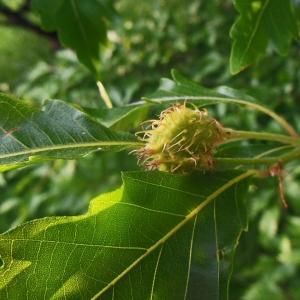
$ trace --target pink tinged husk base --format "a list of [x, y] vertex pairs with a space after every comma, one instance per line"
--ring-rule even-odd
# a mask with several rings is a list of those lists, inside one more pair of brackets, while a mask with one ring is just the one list
[[146, 142], [145, 147], [135, 151], [140, 164], [149, 170], [157, 169], [161, 171], [185, 174], [190, 173], [193, 169], [201, 170], [205, 170], [213, 167], [213, 154], [216, 146], [225, 141], [224, 132], [224, 127], [209, 115], [206, 109], [200, 110], [194, 106], [191, 108], [187, 107], [187, 103], [182, 104], [176, 104], [161, 113], [159, 120], [150, 120], [143, 123], [150, 123], [145, 130], [137, 133], [140, 137], [140, 140]]

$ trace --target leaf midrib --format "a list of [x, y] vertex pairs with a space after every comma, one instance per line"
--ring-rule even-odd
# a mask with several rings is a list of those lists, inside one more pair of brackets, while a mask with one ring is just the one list
[[[129, 272], [145, 258], [155, 250], [186, 224], [194, 217], [197, 216], [200, 211], [205, 207], [213, 200], [223, 192], [229, 188], [234, 184], [246, 178], [255, 174], [257, 170], [250, 170], [232, 179], [225, 184], [213, 193], [204, 201], [190, 213], [186, 216], [184, 220], [182, 221], [171, 230], [163, 237], [152, 246], [142, 255], [137, 259], [120, 274], [98, 293], [91, 300], [95, 300], [111, 287], [116, 284], [119, 280]], [[135, 180], [137, 179], [132, 179]]]
[[48, 146], [44, 148], [31, 148], [25, 151], [22, 151], [5, 154], [0, 155], [0, 159], [17, 156], [22, 155], [37, 153], [47, 151], [52, 151], [64, 149], [75, 148], [100, 147], [98, 146], [117, 146], [126, 145], [129, 147], [139, 147], [144, 145], [144, 144], [140, 142], [116, 141], [114, 142], [103, 142], [83, 143], [78, 144], [60, 145]]
[[74, 13], [74, 16], [77, 21], [79, 27], [84, 40], [84, 45], [85, 43], [86, 47], [88, 50], [90, 57], [92, 57], [92, 52], [89, 45], [88, 38], [85, 31], [84, 27], [80, 19], [79, 13], [76, 5], [74, 1], [75, 0], [70, 0], [70, 2], [72, 9]]

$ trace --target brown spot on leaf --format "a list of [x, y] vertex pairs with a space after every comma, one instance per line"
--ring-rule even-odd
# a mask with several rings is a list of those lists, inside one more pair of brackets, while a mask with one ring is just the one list
[[11, 129], [4, 134], [4, 136], [5, 136], [9, 135], [15, 131], [19, 130], [20, 128], [19, 127], [15, 127]]

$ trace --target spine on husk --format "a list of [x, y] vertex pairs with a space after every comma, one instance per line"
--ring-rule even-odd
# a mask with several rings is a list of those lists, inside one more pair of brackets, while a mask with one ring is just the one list
[[137, 133], [140, 139], [146, 143], [144, 148], [135, 151], [137, 155], [140, 165], [143, 165], [146, 169], [151, 170], [157, 169], [161, 171], [186, 174], [195, 169], [200, 170], [205, 170], [213, 167], [213, 156], [216, 146], [225, 141], [226, 137], [224, 136], [225, 128], [216, 120], [209, 115], [206, 109], [199, 110], [197, 107], [191, 104], [183, 103], [185, 104], [175, 104], [161, 113], [158, 120], [150, 120], [143, 123], [150, 123], [145, 130]]

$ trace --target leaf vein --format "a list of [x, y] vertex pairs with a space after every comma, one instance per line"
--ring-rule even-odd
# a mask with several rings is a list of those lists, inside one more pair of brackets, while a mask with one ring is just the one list
[[218, 196], [233, 185], [241, 180], [251, 176], [256, 173], [256, 170], [252, 170], [244, 173], [234, 178], [229, 181], [216, 191], [209, 196], [196, 208], [190, 213], [186, 217], [186, 218], [179, 223], [163, 237], [159, 240], [152, 246], [143, 254], [138, 258], [121, 273], [114, 279], [105, 287], [95, 295], [92, 299], [96, 299], [100, 296], [106, 291], [113, 286], [124, 276], [136, 266], [140, 262], [156, 249], [162, 244], [168, 240], [174, 234], [186, 224], [195, 216], [207, 205]]

